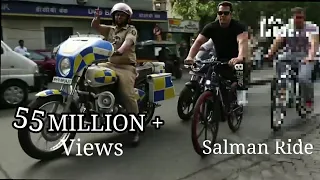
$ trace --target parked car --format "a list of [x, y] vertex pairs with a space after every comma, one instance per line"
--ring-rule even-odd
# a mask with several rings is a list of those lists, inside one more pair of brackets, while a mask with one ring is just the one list
[[38, 50], [34, 50], [34, 51], [43, 55], [52, 58], [50, 59], [54, 59], [54, 58], [53, 54], [51, 50], [41, 49], [36, 49]]
[[28, 50], [29, 54], [29, 58], [34, 61], [34, 62], [38, 64], [40, 71], [44, 71], [43, 72], [48, 75], [50, 81], [55, 75], [55, 63], [56, 63], [55, 59], [49, 58], [49, 57], [42, 54], [33, 50]]
[[29, 90], [36, 91], [40, 91], [46, 88], [43, 80], [45, 76], [41, 73], [39, 71], [38, 65], [34, 62], [28, 58], [14, 51], [5, 43], [1, 40], [1, 60], [0, 67], [1, 65], [0, 88], [0, 107], [3, 108], [16, 107], [22, 105], [26, 102], [28, 98], [28, 94]]

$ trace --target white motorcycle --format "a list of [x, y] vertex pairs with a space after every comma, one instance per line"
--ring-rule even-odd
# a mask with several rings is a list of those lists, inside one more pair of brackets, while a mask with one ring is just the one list
[[[104, 113], [116, 114], [119, 113], [125, 113], [126, 111], [122, 103], [118, 101], [117, 95], [117, 87], [118, 77], [115, 71], [105, 67], [101, 67], [96, 64], [107, 61], [114, 53], [114, 46], [109, 42], [104, 40], [99, 36], [88, 36], [74, 35], [60, 45], [56, 55], [56, 75], [53, 79], [53, 83], [61, 84], [61, 89], [50, 89], [42, 91], [36, 94], [37, 98], [29, 106], [30, 109], [43, 109], [44, 106], [53, 105], [50, 111], [45, 111], [48, 113], [53, 113], [59, 116], [63, 113], [73, 113], [71, 114], [83, 113], [89, 116], [93, 113], [99, 114], [101, 118]], [[165, 69], [161, 65], [154, 69], [150, 67], [137, 67], [138, 75], [136, 79], [136, 97], [139, 107], [140, 113], [146, 114], [145, 120], [145, 124], [148, 124], [153, 115], [158, 102], [175, 97], [174, 86], [172, 82], [170, 73], [160, 73], [159, 69]], [[65, 133], [59, 132], [56, 133], [48, 132], [48, 122], [47, 118], [43, 120], [44, 124], [44, 128], [40, 133], [46, 142], [58, 142], [47, 150], [42, 150], [36, 147], [36, 144], [31, 139], [30, 132], [27, 128], [18, 130], [18, 136], [20, 144], [25, 153], [33, 158], [42, 160], [55, 158], [60, 156], [64, 152], [63, 141], [69, 147], [76, 134], [72, 132]], [[86, 124], [92, 124], [91, 118], [86, 118]], [[32, 123], [30, 120], [33, 115], [28, 115], [28, 126]], [[100, 124], [105, 123], [102, 117]]]

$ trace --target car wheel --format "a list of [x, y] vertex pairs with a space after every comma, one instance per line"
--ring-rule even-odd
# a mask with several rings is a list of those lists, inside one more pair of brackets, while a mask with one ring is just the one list
[[0, 93], [0, 103], [2, 106], [0, 107], [7, 108], [11, 108], [19, 106], [23, 104], [27, 101], [28, 97], [28, 86], [22, 82], [16, 81], [10, 81], [6, 83], [5, 83], [1, 86]]

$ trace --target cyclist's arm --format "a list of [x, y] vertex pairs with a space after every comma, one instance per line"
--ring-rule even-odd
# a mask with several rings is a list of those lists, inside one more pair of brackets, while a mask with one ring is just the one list
[[238, 58], [243, 60], [248, 57], [248, 32], [246, 31], [244, 32], [243, 32], [237, 36], [238, 46], [239, 49]]
[[281, 45], [284, 41], [284, 38], [283, 37], [279, 35], [280, 36], [277, 36], [273, 43], [268, 51], [268, 55], [271, 56], [273, 56], [278, 50]]
[[308, 53], [308, 57], [310, 60], [314, 60], [317, 52], [319, 49], [319, 27], [315, 27], [315, 30], [314, 31], [310, 33], [309, 38], [310, 45]]
[[202, 31], [197, 37], [192, 46], [190, 49], [187, 59], [194, 59], [194, 58], [199, 51], [200, 47], [206, 42], [210, 39], [210, 34], [212, 33], [213, 27], [212, 29], [212, 24], [207, 24], [209, 25], [206, 25]]
[[209, 51], [214, 49], [214, 44], [212, 40], [213, 39], [210, 39], [200, 47], [200, 50], [205, 51]]
[[195, 41], [190, 49], [188, 56], [188, 60], [190, 57], [190, 59], [194, 59], [194, 58], [198, 52], [202, 44], [203, 44], [209, 39], [207, 38], [201, 34], [199, 34]]

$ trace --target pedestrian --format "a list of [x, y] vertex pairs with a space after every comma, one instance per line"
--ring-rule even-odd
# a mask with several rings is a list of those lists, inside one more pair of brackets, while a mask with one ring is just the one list
[[23, 40], [19, 40], [19, 46], [16, 46], [14, 49], [14, 51], [24, 56], [26, 56], [28, 53], [27, 49], [24, 45], [24, 41]]

